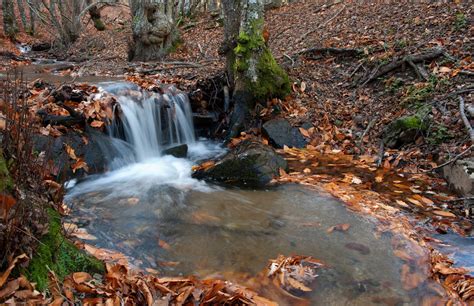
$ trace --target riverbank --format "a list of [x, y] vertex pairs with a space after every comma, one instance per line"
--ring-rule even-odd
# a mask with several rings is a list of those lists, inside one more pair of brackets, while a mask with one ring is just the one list
[[[332, 195], [342, 201], [350, 211], [376, 220], [378, 236], [393, 235], [390, 245], [400, 265], [400, 276], [405, 291], [428, 293], [421, 300], [427, 303], [472, 301], [474, 289], [472, 273], [462, 267], [473, 263], [458, 256], [472, 239], [472, 209], [469, 191], [459, 195], [451, 192], [438, 167], [446, 163], [448, 167], [471, 155], [469, 138], [459, 105], [460, 97], [466, 104], [466, 120], [472, 119], [468, 108], [472, 101], [472, 9], [465, 3], [437, 4], [413, 4], [408, 12], [401, 4], [366, 4], [358, 6], [341, 3], [329, 6], [318, 5], [310, 1], [300, 1], [269, 12], [266, 17], [272, 51], [294, 81], [291, 95], [286, 100], [275, 100], [260, 104], [255, 111], [260, 116], [257, 128], [242, 133], [241, 137], [230, 140], [229, 151], [244, 141], [252, 140], [279, 148], [279, 154], [289, 162], [288, 171], [280, 171], [274, 183], [298, 183]], [[49, 174], [34, 183], [46, 186], [48, 197], [37, 201], [42, 213], [28, 209], [33, 225], [14, 224], [28, 234], [16, 232], [10, 244], [24, 246], [11, 254], [33, 256], [33, 249], [44, 244], [37, 239], [47, 233], [46, 208], [54, 208], [64, 214], [62, 179], [103, 172], [107, 161], [101, 157], [91, 131], [102, 135], [113, 118], [116, 101], [93, 86], [77, 84], [78, 77], [88, 82], [127, 80], [153, 92], [167, 93], [163, 84], [173, 84], [190, 95], [192, 111], [202, 123], [203, 136], [221, 139], [227, 128], [225, 62], [218, 52], [223, 33], [219, 18], [201, 15], [198, 20], [184, 20], [182, 30], [182, 44], [175, 53], [158, 63], [128, 63], [126, 43], [130, 35], [128, 14], [110, 9], [112, 16], [106, 17], [107, 31], [84, 34], [69, 50], [59, 55], [53, 51], [27, 54], [67, 61], [49, 66], [33, 66], [12, 43], [2, 45], [0, 71], [23, 65], [37, 67], [28, 76], [30, 82], [39, 77], [47, 80], [31, 82], [26, 89], [30, 110], [34, 115], [34, 134], [43, 140], [43, 149], [52, 145], [54, 154], [46, 157], [61, 164], [48, 168]], [[237, 282], [255, 290], [251, 292], [216, 279], [201, 281], [191, 278], [172, 278], [152, 276], [156, 267], [143, 276], [131, 270], [124, 254], [83, 242], [85, 225], [67, 222], [64, 230], [67, 235], [75, 234], [75, 244], [102, 260], [119, 263], [106, 266], [106, 273], [100, 278], [100, 269], [50, 267], [59, 278], [49, 277], [48, 284], [58, 286], [64, 276], [66, 280], [60, 291], [49, 289], [49, 301], [74, 300], [87, 293], [93, 302], [118, 300], [117, 290], [139, 304], [164, 295], [164, 301], [183, 301], [192, 296], [201, 303], [217, 296], [222, 301], [267, 302], [256, 295], [272, 292], [265, 277], [234, 277]], [[34, 297], [45, 300], [23, 279], [16, 276], [0, 287], [17, 301]], [[220, 224], [211, 213], [193, 215], [193, 222], [213, 228], [236, 231], [235, 224]], [[281, 143], [269, 134], [268, 123], [276, 119], [292, 133]], [[128, 195], [121, 204], [127, 209], [147, 200]], [[347, 231], [345, 223], [332, 224], [326, 238]], [[8, 194], [16, 201], [26, 192], [9, 184]], [[296, 289], [305, 292], [310, 283], [299, 280], [283, 292]], [[363, 245], [349, 245], [358, 254], [367, 252]], [[45, 289], [44, 268], [40, 279], [36, 288]], [[304, 226], [314, 229], [318, 228], [317, 222], [306, 222]], [[370, 281], [360, 283], [363, 288], [376, 287]], [[455, 234], [462, 243], [443, 238]], [[158, 240], [161, 249], [169, 247], [165, 240]], [[299, 149], [293, 148], [295, 139], [303, 143]], [[176, 260], [167, 260], [168, 268], [172, 270]], [[20, 36], [20, 42], [31, 43], [30, 39]], [[281, 223], [278, 219], [271, 222], [273, 227]], [[207, 168], [214, 166], [214, 161], [203, 165]], [[32, 172], [23, 172], [24, 177], [33, 176]], [[65, 241], [68, 251], [73, 246]], [[37, 186], [30, 192], [39, 193]], [[309, 20], [304, 26], [300, 20]]]

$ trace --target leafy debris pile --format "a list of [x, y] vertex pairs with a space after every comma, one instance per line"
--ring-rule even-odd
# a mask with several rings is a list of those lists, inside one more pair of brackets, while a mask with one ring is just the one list
[[[229, 281], [217, 279], [209, 279], [199, 280], [193, 277], [158, 277], [133, 270], [124, 265], [118, 264], [106, 264], [106, 275], [91, 275], [85, 272], [77, 272], [67, 276], [62, 284], [51, 270], [49, 277], [49, 290], [50, 296], [46, 297], [34, 289], [34, 284], [30, 284], [23, 276], [6, 282], [8, 277], [18, 261], [25, 259], [27, 255], [21, 255], [12, 262], [8, 270], [0, 276], [0, 300], [9, 303], [17, 303], [25, 301], [40, 303], [52, 303], [52, 305], [60, 305], [64, 302], [74, 303], [79, 301], [83, 303], [115, 305], [129, 304], [134, 305], [150, 305], [161, 304], [165, 305], [212, 304], [245, 305], [277, 305], [277, 303], [263, 297], [253, 290]], [[273, 283], [287, 292], [302, 291], [307, 292], [312, 290], [308, 286], [316, 277], [316, 270], [323, 266], [320, 262], [310, 257], [295, 256], [287, 257], [280, 255], [277, 259], [270, 262], [269, 269], [264, 274], [273, 279]]]

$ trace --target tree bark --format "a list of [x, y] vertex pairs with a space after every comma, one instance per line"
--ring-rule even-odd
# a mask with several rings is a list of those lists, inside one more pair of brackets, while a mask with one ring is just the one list
[[225, 53], [227, 61], [227, 71], [233, 86], [233, 98], [234, 108], [231, 119], [231, 125], [228, 137], [236, 137], [243, 129], [248, 127], [252, 120], [251, 112], [257, 102], [264, 102], [268, 99], [275, 97], [283, 98], [290, 93], [290, 82], [286, 73], [277, 63], [271, 53], [263, 36], [264, 28], [264, 0], [223, 0], [224, 16], [224, 44], [221, 51]]
[[[94, 25], [95, 28], [99, 31], [104, 31], [106, 28], [101, 18], [101, 13], [97, 5], [93, 5], [88, 11], [92, 21], [93, 21]], [[92, 4], [92, 0], [86, 0], [86, 2], [88, 6]]]
[[4, 34], [11, 39], [15, 39], [14, 38], [18, 31], [18, 29], [14, 12], [14, 5], [12, 0], [2, 0], [3, 25], [4, 27]]
[[170, 16], [166, 14], [166, 6], [158, 0], [130, 0], [130, 4], [132, 15], [133, 44], [130, 46], [129, 55], [129, 59], [142, 61], [157, 60], [169, 52], [172, 47], [177, 37], [177, 32], [175, 28], [174, 22]]

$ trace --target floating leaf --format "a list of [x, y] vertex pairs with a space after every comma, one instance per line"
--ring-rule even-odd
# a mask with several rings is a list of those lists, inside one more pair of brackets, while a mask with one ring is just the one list
[[433, 213], [439, 216], [447, 217], [451, 218], [455, 218], [456, 216], [456, 215], [450, 212], [446, 211], [438, 210], [434, 210]]

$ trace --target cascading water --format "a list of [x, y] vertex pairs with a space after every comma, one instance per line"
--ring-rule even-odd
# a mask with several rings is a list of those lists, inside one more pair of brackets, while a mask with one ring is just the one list
[[109, 132], [113, 137], [118, 138], [123, 137], [128, 143], [132, 145], [137, 161], [142, 161], [159, 156], [162, 150], [166, 148], [181, 144], [193, 144], [195, 141], [195, 134], [192, 119], [192, 113], [189, 101], [187, 95], [178, 91], [173, 87], [168, 87], [164, 93], [158, 93], [140, 90], [134, 86], [126, 85], [116, 85], [105, 86], [104, 90], [115, 94], [121, 110], [119, 121], [114, 123]]

